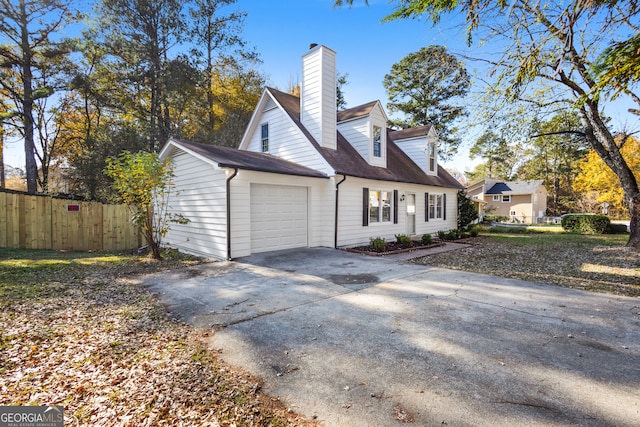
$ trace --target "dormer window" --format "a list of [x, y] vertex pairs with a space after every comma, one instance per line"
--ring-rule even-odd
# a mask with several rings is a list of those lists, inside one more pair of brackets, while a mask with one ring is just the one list
[[378, 158], [382, 157], [382, 132], [380, 127], [378, 126], [373, 126], [373, 156]]
[[428, 146], [428, 169], [430, 173], [435, 173], [436, 171], [436, 155], [435, 144], [429, 141]]

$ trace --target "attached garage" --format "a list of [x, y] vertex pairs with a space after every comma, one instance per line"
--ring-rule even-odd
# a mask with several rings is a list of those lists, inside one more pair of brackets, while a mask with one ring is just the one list
[[251, 252], [255, 253], [302, 247], [308, 247], [308, 192], [306, 187], [275, 185], [251, 184], [250, 191], [250, 202]]

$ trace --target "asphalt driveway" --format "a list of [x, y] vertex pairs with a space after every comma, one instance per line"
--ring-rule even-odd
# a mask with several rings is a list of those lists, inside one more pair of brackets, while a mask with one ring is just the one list
[[265, 392], [278, 397], [293, 410], [329, 426], [390, 426], [408, 423], [416, 425], [485, 426], [541, 425], [548, 426], [640, 426], [640, 299], [599, 294], [510, 279], [414, 265], [395, 258], [370, 257], [328, 249], [305, 249], [256, 255], [233, 262], [208, 264], [144, 277], [141, 281], [159, 294], [170, 310], [195, 326], [215, 330], [209, 343], [226, 361], [263, 377]]

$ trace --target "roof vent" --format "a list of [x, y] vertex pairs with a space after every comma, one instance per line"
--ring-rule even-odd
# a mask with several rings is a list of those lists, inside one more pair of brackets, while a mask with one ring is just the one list
[[318, 46], [318, 44], [316, 43], [311, 43], [309, 47], [309, 49], [312, 49]]

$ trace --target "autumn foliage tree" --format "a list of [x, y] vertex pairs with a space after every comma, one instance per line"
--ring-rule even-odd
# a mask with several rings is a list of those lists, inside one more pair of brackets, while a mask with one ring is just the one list
[[[619, 186], [615, 174], [592, 149], [578, 165], [578, 172], [574, 184], [574, 189], [582, 195], [584, 210], [600, 212], [599, 208], [602, 203], [607, 203], [609, 207], [609, 212], [619, 217], [628, 217], [628, 210], [623, 189]], [[621, 148], [621, 152], [626, 161], [635, 172], [636, 178], [640, 180], [640, 139], [634, 138], [628, 138], [626, 142]]]
[[166, 236], [171, 222], [185, 224], [189, 220], [179, 214], [169, 214], [167, 202], [173, 187], [172, 179], [173, 173], [170, 165], [160, 161], [157, 154], [146, 152], [133, 153], [125, 151], [115, 158], [108, 158], [104, 172], [113, 180], [113, 187], [119, 195], [119, 201], [130, 206], [132, 213], [132, 222], [140, 228], [155, 259], [161, 259], [161, 246], [162, 238]]

